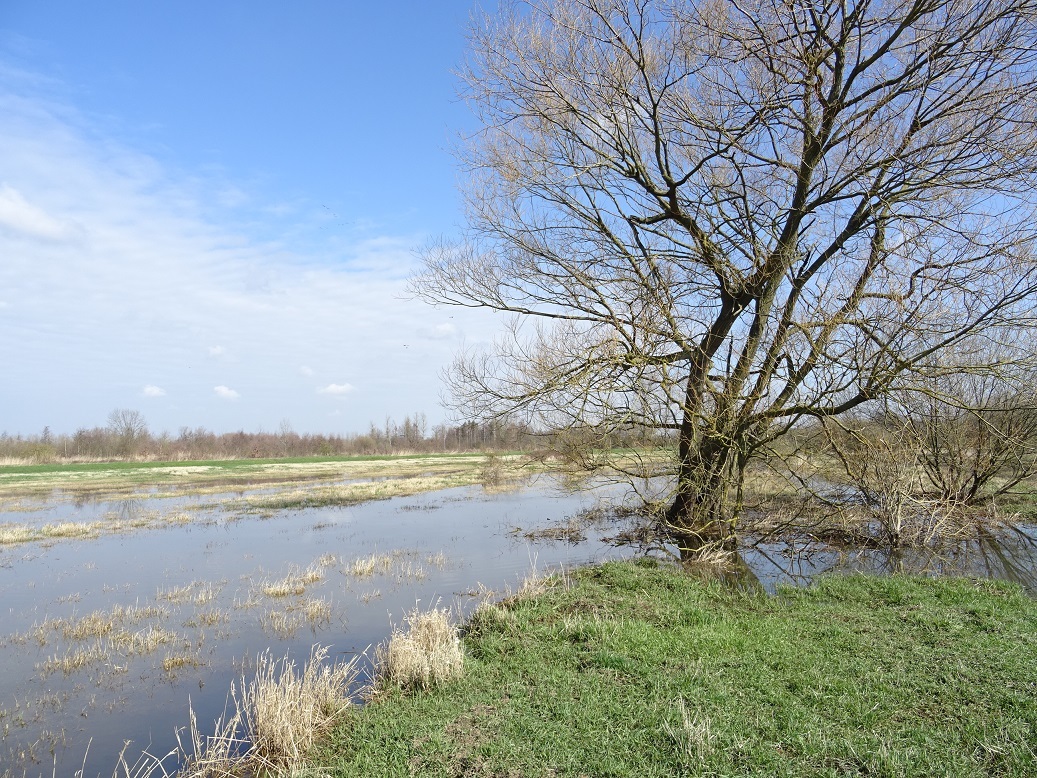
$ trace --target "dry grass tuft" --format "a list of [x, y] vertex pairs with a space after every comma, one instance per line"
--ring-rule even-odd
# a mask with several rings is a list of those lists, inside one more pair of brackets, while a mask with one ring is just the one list
[[440, 551], [433, 554], [427, 555], [425, 560], [428, 565], [441, 570], [446, 568], [449, 563], [449, 559], [443, 551]]
[[[427, 576], [427, 572], [417, 561], [417, 552], [413, 551], [395, 550], [390, 553], [376, 553], [366, 557], [358, 558], [345, 566], [345, 574], [358, 578], [367, 578], [377, 575], [392, 575], [399, 582], [415, 580], [424, 580]], [[436, 555], [430, 555], [426, 559], [430, 565], [441, 567], [446, 565], [446, 557], [441, 552]]]
[[111, 640], [112, 645], [128, 655], [143, 655], [155, 651], [159, 646], [183, 640], [178, 634], [160, 627], [150, 626], [144, 629], [133, 632], [121, 632], [114, 634]]
[[191, 712], [191, 750], [179, 775], [189, 778], [206, 778], [212, 776], [265, 775], [296, 775], [307, 767], [307, 758], [314, 746], [350, 704], [348, 691], [357, 674], [356, 662], [327, 664], [327, 648], [316, 647], [300, 672], [288, 657], [279, 660], [273, 659], [268, 652], [259, 656], [255, 678], [247, 685], [243, 679], [240, 696], [232, 689], [236, 711], [233, 716], [217, 721], [215, 736], [204, 737], [199, 734], [195, 717]]
[[317, 598], [312, 598], [304, 602], [293, 604], [283, 610], [275, 610], [262, 615], [260, 619], [261, 628], [284, 639], [293, 637], [298, 630], [304, 626], [308, 626], [313, 629], [330, 623], [333, 612], [331, 604], [327, 601]]
[[316, 625], [328, 623], [332, 617], [332, 606], [328, 601], [315, 598], [309, 600], [304, 603], [301, 609], [304, 616], [307, 622]]
[[317, 647], [312, 652], [309, 660], [297, 674], [294, 662], [288, 659], [274, 660], [268, 653], [260, 655], [255, 679], [242, 692], [240, 707], [243, 711], [243, 719], [253, 750], [272, 768], [290, 770], [302, 766], [313, 746], [349, 704], [348, 690], [357, 673], [356, 662], [327, 664], [327, 648]]
[[37, 538], [37, 533], [34, 529], [26, 525], [19, 524], [7, 523], [0, 526], [0, 545], [5, 545], [29, 542]]
[[203, 662], [196, 654], [188, 652], [173, 652], [168, 654], [163, 658], [162, 665], [163, 671], [170, 675], [174, 675], [176, 671], [185, 668], [194, 668], [202, 666]]
[[704, 715], [693, 715], [688, 709], [684, 700], [679, 698], [677, 706], [680, 717], [680, 724], [676, 725], [664, 721], [663, 730], [669, 736], [682, 759], [690, 766], [698, 766], [708, 759], [715, 749], [716, 734], [709, 718]]
[[263, 594], [272, 597], [280, 597], [299, 596], [304, 594], [308, 585], [322, 581], [325, 576], [325, 561], [332, 564], [338, 560], [332, 555], [324, 555], [304, 570], [292, 569], [285, 578], [279, 580], [265, 582], [261, 587]]
[[40, 532], [44, 537], [53, 538], [62, 538], [81, 537], [88, 536], [96, 532], [96, 527], [91, 523], [63, 522], [59, 523], [46, 525], [40, 528]]
[[169, 601], [175, 603], [192, 603], [197, 606], [205, 605], [215, 600], [219, 593], [222, 583], [218, 587], [211, 582], [193, 581], [185, 585], [161, 591], [157, 595], [157, 599]]
[[260, 625], [264, 630], [273, 634], [282, 639], [291, 639], [302, 625], [302, 621], [290, 611], [275, 610], [264, 614], [260, 618]]
[[[245, 776], [297, 776], [313, 774], [307, 760], [315, 745], [329, 730], [343, 711], [350, 706], [349, 689], [357, 675], [357, 661], [327, 663], [327, 648], [315, 647], [300, 672], [289, 658], [274, 660], [268, 652], [258, 656], [256, 677], [249, 683], [242, 679], [240, 696], [232, 685], [233, 714], [225, 713], [215, 724], [214, 734], [208, 737], [200, 733], [193, 707], [189, 714], [190, 726], [177, 732], [178, 748], [163, 757], [145, 755], [131, 766], [121, 755], [117, 773], [129, 778], [170, 778], [174, 773], [179, 778], [231, 778]], [[188, 664], [174, 656], [167, 672]], [[174, 762], [178, 767], [172, 768], [166, 762]]]
[[206, 611], [200, 611], [183, 623], [184, 627], [212, 627], [229, 621], [229, 616], [225, 613], [215, 609]]
[[424, 689], [459, 676], [463, 668], [463, 650], [456, 627], [452, 624], [447, 609], [433, 608], [427, 611], [415, 610], [405, 616], [405, 629], [395, 629], [387, 644], [379, 647], [376, 653], [376, 663], [380, 680], [385, 683], [391, 683], [405, 689], [414, 688]]
[[721, 544], [708, 544], [703, 547], [692, 552], [685, 551], [681, 563], [682, 568], [688, 573], [703, 580], [724, 580], [738, 569], [740, 560], [736, 552], [725, 547]]
[[355, 559], [347, 568], [347, 573], [355, 577], [362, 578], [369, 577], [377, 573], [386, 573], [391, 569], [393, 562], [393, 557], [388, 554], [373, 554], [367, 557]]
[[80, 640], [95, 637], [99, 637], [110, 634], [115, 628], [116, 621], [113, 615], [102, 611], [96, 611], [75, 619], [59, 621], [63, 638], [70, 640]]
[[65, 675], [69, 675], [78, 671], [87, 666], [109, 661], [111, 657], [110, 647], [98, 641], [88, 646], [82, 646], [70, 649], [63, 655], [55, 655], [36, 665], [36, 669], [42, 677], [60, 671]]
[[262, 592], [268, 596], [277, 598], [301, 595], [305, 593], [306, 585], [302, 578], [295, 574], [290, 574], [281, 580], [264, 583], [262, 587]]

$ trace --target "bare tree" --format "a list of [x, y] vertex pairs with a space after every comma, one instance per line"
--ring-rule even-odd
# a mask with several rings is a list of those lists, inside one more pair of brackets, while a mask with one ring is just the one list
[[148, 438], [148, 432], [146, 420], [142, 413], [136, 410], [122, 408], [111, 411], [108, 416], [106, 429], [113, 438], [117, 449], [116, 454], [122, 456], [131, 456], [135, 454], [140, 444]]
[[[456, 404], [481, 418], [515, 417], [542, 426], [588, 425], [603, 431], [647, 427], [673, 441], [676, 479], [667, 521], [694, 542], [727, 537], [737, 522], [742, 468], [803, 418], [835, 417], [925, 377], [947, 349], [967, 339], [996, 353], [1015, 327], [1031, 325], [1037, 274], [1032, 253], [1037, 162], [1037, 0], [817, 0], [539, 0], [530, 4], [504, 3], [498, 17], [474, 24], [464, 84], [483, 127], [463, 148], [469, 228], [461, 241], [430, 246], [412, 289], [432, 303], [482, 307], [517, 314], [509, 335], [491, 352], [461, 354], [448, 374]], [[969, 354], [969, 369], [989, 367], [981, 354]]]

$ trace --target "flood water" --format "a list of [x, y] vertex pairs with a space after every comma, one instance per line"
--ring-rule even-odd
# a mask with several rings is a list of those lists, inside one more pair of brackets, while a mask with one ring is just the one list
[[[193, 523], [84, 540], [68, 539], [0, 547], [0, 733], [0, 775], [69, 775], [86, 765], [84, 776], [111, 776], [126, 741], [129, 762], [144, 749], [159, 756], [176, 746], [175, 730], [187, 724], [189, 702], [204, 733], [224, 711], [231, 682], [239, 682], [261, 651], [305, 661], [315, 643], [330, 647], [330, 655], [348, 658], [373, 648], [415, 607], [472, 605], [480, 588], [518, 587], [531, 570], [574, 566], [633, 553], [603, 542], [593, 529], [582, 544], [532, 543], [513, 531], [550, 525], [593, 505], [602, 493], [567, 493], [547, 478], [521, 489], [498, 493], [470, 487], [358, 505], [277, 512], [267, 518], [203, 510]], [[57, 498], [53, 511], [37, 510], [16, 516], [23, 522], [90, 521], [109, 515], [131, 519], [136, 511], [187, 510], [219, 501], [215, 495], [199, 498], [101, 501], [73, 506]], [[356, 562], [378, 556], [367, 568]]]
[[[183, 510], [195, 513], [191, 523], [85, 540], [68, 539], [0, 547], [0, 775], [70, 775], [84, 767], [83, 776], [111, 776], [125, 742], [130, 763], [144, 750], [162, 756], [176, 745], [176, 729], [187, 724], [190, 704], [204, 733], [224, 713], [231, 684], [248, 675], [260, 651], [305, 661], [314, 645], [328, 646], [332, 657], [369, 656], [410, 609], [438, 604], [465, 612], [485, 589], [517, 588], [532, 570], [567, 568], [645, 551], [607, 541], [618, 528], [608, 524], [582, 526], [579, 542], [530, 540], [525, 533], [554, 526], [618, 492], [604, 488], [571, 494], [552, 478], [542, 477], [528, 486], [500, 493], [469, 487], [357, 505], [243, 515], [211, 508], [219, 496], [102, 501], [71, 507], [56, 494], [53, 505], [18, 514], [20, 522], [87, 521], [113, 514], [130, 519], [138, 511]], [[1037, 532], [1030, 526], [994, 540], [933, 552], [892, 555], [871, 550], [848, 553], [825, 547], [763, 542], [743, 546], [744, 579], [771, 591], [780, 582], [805, 583], [821, 571], [971, 573], [1019, 580], [1033, 592]]]

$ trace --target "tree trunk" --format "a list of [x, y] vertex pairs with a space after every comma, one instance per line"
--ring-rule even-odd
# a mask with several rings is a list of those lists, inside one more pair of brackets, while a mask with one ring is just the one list
[[733, 498], [738, 474], [732, 466], [736, 457], [734, 442], [730, 436], [713, 433], [699, 437], [698, 446], [691, 447], [691, 441], [682, 441], [678, 448], [681, 455], [678, 465], [677, 480], [674, 498], [664, 517], [667, 528], [676, 538], [681, 547], [696, 550], [708, 545], [734, 546], [737, 517], [737, 507]]

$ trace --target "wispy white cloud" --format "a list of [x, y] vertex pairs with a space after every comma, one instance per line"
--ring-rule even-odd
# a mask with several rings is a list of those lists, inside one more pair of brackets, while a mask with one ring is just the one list
[[166, 396], [166, 391], [159, 386], [151, 385], [145, 385], [142, 391], [142, 396], [151, 398], [158, 397]]
[[431, 339], [438, 340], [442, 340], [456, 338], [460, 334], [458, 329], [453, 323], [447, 322], [436, 325], [430, 329], [422, 330], [421, 334]]
[[[355, 432], [372, 420], [421, 409], [434, 416], [439, 402], [438, 369], [450, 359], [455, 335], [463, 331], [492, 334], [495, 322], [470, 311], [455, 311], [455, 320], [428, 328], [429, 308], [404, 296], [405, 279], [415, 268], [414, 248], [427, 240], [397, 224], [398, 232], [328, 235], [317, 228], [320, 204], [265, 202], [245, 185], [207, 178], [201, 172], [175, 173], [154, 158], [114, 139], [72, 107], [31, 93], [32, 81], [11, 82], [0, 69], [0, 284], [7, 305], [0, 304], [0, 327], [5, 333], [5, 369], [26, 379], [0, 383], [0, 405], [29, 432], [46, 425], [67, 430], [100, 422], [113, 407], [128, 407], [151, 387], [176, 397], [177, 403], [156, 403], [148, 414], [152, 429], [204, 426], [218, 430], [268, 427], [289, 416], [301, 430], [327, 430], [327, 407], [313, 407], [314, 374], [363, 376], [363, 395], [344, 382], [318, 387], [322, 394], [352, 399], [338, 429]], [[240, 399], [233, 386], [248, 386], [247, 402], [212, 404], [208, 385], [219, 398]], [[428, 329], [427, 347], [403, 349], [392, 344], [406, 343]], [[77, 392], [66, 390], [69, 373], [77, 376]]]
[[348, 383], [338, 384], [332, 383], [328, 385], [317, 389], [317, 393], [338, 396], [343, 396], [353, 391], [354, 387]]
[[20, 191], [5, 182], [0, 187], [0, 228], [24, 236], [54, 240], [60, 240], [70, 236], [73, 231], [73, 225], [58, 220], [39, 207], [28, 202]]

